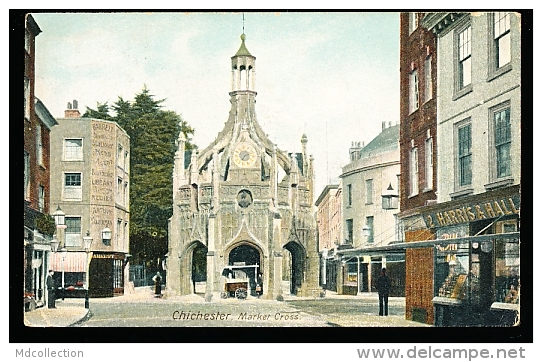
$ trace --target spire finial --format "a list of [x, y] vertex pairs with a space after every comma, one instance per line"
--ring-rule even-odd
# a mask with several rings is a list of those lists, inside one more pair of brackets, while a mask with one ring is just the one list
[[242, 13], [243, 19], [243, 33], [244, 35], [245, 21], [244, 12]]

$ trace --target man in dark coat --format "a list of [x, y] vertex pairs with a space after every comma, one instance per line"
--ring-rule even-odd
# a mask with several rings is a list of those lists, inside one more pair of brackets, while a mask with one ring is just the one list
[[386, 274], [386, 268], [382, 268], [381, 275], [378, 277], [376, 286], [379, 296], [379, 315], [381, 316], [385, 315], [386, 317], [388, 314], [388, 301], [389, 293], [391, 285], [391, 282], [389, 278]]
[[46, 279], [46, 285], [48, 293], [47, 296], [48, 308], [56, 308], [55, 303], [55, 283], [53, 277], [54, 272], [53, 270], [49, 270], [49, 274]]
[[160, 297], [162, 293], [161, 292], [162, 278], [160, 272], [156, 272], [158, 273], [152, 279], [155, 284], [155, 296]]

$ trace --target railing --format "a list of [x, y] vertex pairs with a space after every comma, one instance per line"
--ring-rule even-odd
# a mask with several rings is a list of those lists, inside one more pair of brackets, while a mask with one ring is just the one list
[[133, 281], [134, 287], [146, 286], [150, 284], [147, 283], [146, 272], [144, 265], [130, 265], [129, 272], [129, 281]]

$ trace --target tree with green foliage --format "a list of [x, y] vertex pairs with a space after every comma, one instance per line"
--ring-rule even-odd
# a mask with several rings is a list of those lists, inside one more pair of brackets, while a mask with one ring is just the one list
[[98, 104], [97, 110], [87, 109], [86, 115], [90, 117], [111, 120], [117, 122], [127, 133], [130, 137], [130, 252], [133, 256], [133, 262], [139, 264], [144, 261], [148, 264], [158, 263], [167, 252], [167, 235], [168, 220], [172, 214], [173, 199], [172, 194], [172, 173], [176, 149], [175, 142], [181, 129], [187, 139], [187, 151], [196, 147], [189, 141], [195, 131], [179, 115], [172, 111], [164, 110], [161, 104], [164, 100], [155, 100], [145, 85], [143, 90], [136, 95], [133, 103], [126, 101], [120, 96], [117, 101], [111, 108], [115, 115], [110, 117], [108, 104]]
[[87, 108], [85, 112], [82, 117], [85, 118], [92, 118], [106, 120], [112, 120], [112, 118], [110, 114], [109, 113], [109, 107], [107, 103], [107, 102], [102, 104], [102, 103], [97, 102], [97, 108], [98, 109], [94, 110], [88, 107], [85, 108]]

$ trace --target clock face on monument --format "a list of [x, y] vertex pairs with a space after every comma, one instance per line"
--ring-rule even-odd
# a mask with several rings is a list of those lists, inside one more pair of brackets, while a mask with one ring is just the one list
[[257, 158], [257, 154], [255, 149], [252, 145], [243, 142], [237, 145], [233, 153], [233, 162], [239, 167], [252, 167], [256, 162]]

